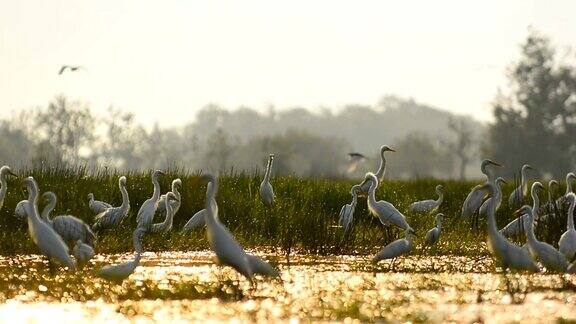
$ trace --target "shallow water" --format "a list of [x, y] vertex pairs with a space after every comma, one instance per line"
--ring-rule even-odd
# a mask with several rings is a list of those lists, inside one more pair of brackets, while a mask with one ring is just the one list
[[103, 321], [189, 321], [222, 320], [259, 321], [324, 320], [329, 321], [350, 319], [425, 322], [455, 321], [460, 322], [555, 322], [561, 319], [576, 320], [576, 276], [549, 274], [514, 274], [504, 275], [497, 273], [490, 258], [412, 256], [398, 260], [392, 272], [387, 261], [376, 266], [370, 265], [370, 257], [348, 256], [323, 257], [298, 255], [290, 257], [289, 263], [284, 256], [268, 255], [264, 256], [281, 270], [282, 281], [258, 279], [253, 287], [232, 270], [213, 265], [210, 252], [171, 253], [144, 253], [141, 264], [132, 276], [121, 284], [110, 283], [93, 276], [94, 269], [106, 264], [130, 260], [134, 256], [130, 254], [98, 256], [83, 270], [73, 274], [60, 272], [53, 276], [40, 256], [32, 255], [0, 258], [0, 321], [44, 321], [49, 318], [70, 322]]

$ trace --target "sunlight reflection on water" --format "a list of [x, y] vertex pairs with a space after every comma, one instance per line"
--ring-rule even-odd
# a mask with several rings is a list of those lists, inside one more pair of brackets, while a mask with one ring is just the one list
[[370, 265], [370, 256], [333, 256], [325, 257], [301, 255], [291, 256], [289, 264], [283, 256], [267, 255], [267, 259], [276, 264], [281, 271], [283, 281], [259, 279], [254, 287], [229, 268], [222, 268], [213, 264], [211, 252], [167, 252], [163, 253], [145, 253], [141, 265], [130, 278], [118, 286], [93, 276], [94, 269], [109, 263], [123, 262], [133, 258], [133, 254], [98, 255], [87, 268], [74, 274], [60, 273], [52, 277], [40, 256], [32, 255], [0, 258], [0, 321], [31, 322], [51, 318], [66, 322], [107, 321], [193, 321], [237, 319], [243, 321], [287, 321], [299, 319], [328, 320], [342, 320], [349, 318], [363, 320], [401, 320], [434, 322], [449, 321], [473, 322], [477, 321], [500, 322], [505, 321], [553, 322], [559, 319], [576, 319], [576, 277], [569, 275], [543, 274], [505, 275], [494, 273], [494, 266], [489, 258], [411, 256], [397, 261], [394, 272], [389, 272], [389, 263], [384, 262], [376, 266]]

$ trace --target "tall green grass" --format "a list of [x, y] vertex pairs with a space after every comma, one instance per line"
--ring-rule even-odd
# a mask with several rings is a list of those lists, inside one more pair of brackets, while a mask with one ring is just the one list
[[[356, 210], [352, 230], [346, 241], [342, 240], [343, 230], [337, 226], [339, 209], [351, 200], [349, 189], [355, 182], [347, 180], [319, 180], [285, 176], [274, 177], [271, 181], [277, 196], [274, 208], [267, 208], [260, 202], [259, 187], [263, 175], [256, 172], [251, 174], [232, 172], [220, 176], [220, 185], [217, 198], [220, 219], [245, 247], [269, 249], [288, 253], [296, 251], [321, 254], [336, 254], [373, 253], [389, 242], [404, 235], [400, 230], [383, 226], [377, 219], [368, 213], [365, 198], [360, 198]], [[461, 204], [474, 182], [440, 181], [430, 179], [414, 181], [385, 181], [377, 192], [377, 198], [392, 202], [407, 218], [420, 237], [416, 239], [416, 253], [475, 255], [488, 253], [485, 247], [485, 220], [480, 219], [478, 228], [474, 228], [470, 221], [461, 221], [459, 217]], [[106, 201], [116, 206], [121, 204], [121, 196], [117, 184], [118, 177], [126, 174], [131, 206], [130, 217], [117, 229], [103, 233], [98, 239], [97, 252], [115, 252], [132, 251], [131, 233], [135, 227], [135, 216], [142, 202], [151, 196], [152, 190], [150, 171], [119, 174], [112, 170], [101, 169], [90, 172], [82, 167], [72, 168], [60, 166], [54, 166], [17, 171], [21, 178], [31, 175], [38, 181], [42, 193], [49, 190], [57, 193], [58, 203], [52, 215], [71, 214], [93, 224], [94, 216], [88, 208], [87, 194], [92, 192], [98, 200]], [[179, 169], [170, 169], [160, 180], [163, 193], [169, 190], [173, 178], [182, 178], [182, 205], [175, 218], [173, 232], [167, 235], [147, 235], [144, 240], [144, 246], [149, 251], [208, 249], [204, 229], [185, 235], [179, 233], [180, 229], [193, 214], [204, 207], [204, 201], [206, 185], [199, 176]], [[21, 179], [11, 179], [7, 196], [0, 214], [0, 254], [34, 253], [38, 252], [28, 236], [26, 225], [13, 216], [16, 203], [27, 196], [20, 183]], [[434, 188], [439, 182], [445, 186], [446, 197], [439, 211], [446, 215], [440, 243], [436, 248], [430, 249], [421, 246], [425, 232], [434, 226], [434, 215], [413, 215], [408, 212], [409, 204], [418, 200], [435, 198]], [[498, 222], [502, 227], [515, 216], [506, 205], [506, 198], [498, 214]], [[511, 186], [505, 190], [505, 199], [511, 190]], [[45, 204], [41, 200], [40, 209]], [[163, 221], [155, 217], [155, 222]]]

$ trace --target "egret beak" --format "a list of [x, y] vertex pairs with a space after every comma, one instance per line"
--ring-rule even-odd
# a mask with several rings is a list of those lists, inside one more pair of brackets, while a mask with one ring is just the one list
[[504, 184], [508, 184], [509, 183], [505, 180], [503, 179], [501, 180]]
[[17, 178], [18, 178], [18, 175], [17, 175], [13, 172], [10, 170], [9, 169], [8, 173], [13, 176]]
[[499, 167], [503, 167], [504, 166], [496, 162], [491, 160], [490, 163], [494, 165]]
[[389, 148], [389, 151], [392, 152], [397, 152], [397, 151], [391, 148]]

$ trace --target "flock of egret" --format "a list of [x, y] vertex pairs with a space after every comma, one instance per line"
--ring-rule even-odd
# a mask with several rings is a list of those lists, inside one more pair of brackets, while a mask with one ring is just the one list
[[[508, 201], [517, 211], [518, 217], [499, 231], [497, 227], [495, 214], [503, 199], [502, 185], [507, 182], [502, 178], [496, 178], [494, 168], [502, 165], [486, 158], [481, 165], [481, 172], [486, 175], [485, 183], [473, 187], [463, 203], [460, 218], [466, 219], [476, 215], [487, 216], [487, 242], [489, 249], [505, 270], [541, 271], [540, 265], [558, 272], [576, 272], [576, 233], [573, 216], [576, 203], [576, 196], [572, 191], [575, 174], [569, 173], [566, 178], [567, 191], [559, 200], [554, 200], [552, 191], [558, 189], [558, 182], [550, 180], [548, 201], [545, 206], [540, 206], [539, 194], [544, 188], [540, 182], [532, 183], [530, 194], [534, 205], [521, 206], [528, 193], [527, 171], [533, 169], [529, 164], [522, 167], [520, 184], [511, 194]], [[45, 192], [41, 196], [48, 202], [40, 214], [38, 209], [39, 185], [32, 176], [21, 181], [29, 196], [16, 205], [15, 216], [27, 222], [30, 237], [41, 253], [48, 258], [51, 270], [56, 262], [72, 271], [85, 265], [94, 255], [96, 237], [106, 230], [113, 229], [129, 216], [130, 205], [125, 176], [121, 176], [117, 183], [122, 196], [122, 204], [116, 207], [96, 199], [91, 192], [88, 196], [88, 207], [96, 215], [92, 227], [72, 215], [60, 215], [52, 218], [50, 214], [58, 202], [54, 192]], [[208, 183], [204, 208], [192, 216], [182, 229], [184, 233], [205, 226], [208, 242], [218, 264], [232, 267], [251, 282], [256, 274], [279, 278], [279, 272], [265, 261], [246, 252], [218, 217], [218, 206], [216, 197], [218, 189], [218, 177], [207, 173], [203, 178]], [[354, 185], [350, 191], [353, 200], [341, 208], [339, 216], [339, 224], [344, 230], [345, 237], [349, 233], [359, 197], [366, 197], [369, 211], [385, 226], [393, 226], [404, 230], [405, 236], [383, 247], [372, 259], [373, 263], [392, 258], [391, 268], [397, 257], [411, 253], [414, 247], [413, 241], [416, 233], [402, 213], [390, 202], [376, 199], [376, 190], [383, 182], [386, 169], [385, 152], [396, 152], [385, 144], [380, 151], [380, 164], [376, 173], [368, 172], [361, 183]], [[145, 234], [160, 232], [165, 233], [172, 231], [174, 214], [180, 209], [182, 180], [174, 179], [169, 193], [162, 194], [158, 178], [165, 173], [157, 169], [151, 176], [153, 191], [152, 196], [141, 204], [136, 217], [137, 225], [133, 233], [134, 259], [128, 262], [103, 267], [97, 271], [97, 275], [108, 280], [120, 281], [132, 274], [140, 262], [143, 251], [141, 240]], [[547, 243], [538, 240], [534, 232], [534, 223], [553, 217], [559, 210], [558, 206], [568, 206], [567, 230], [561, 237], [557, 249]], [[438, 184], [435, 189], [438, 198], [413, 202], [408, 209], [413, 213], [424, 214], [435, 214], [444, 200], [444, 187]], [[271, 180], [274, 155], [270, 153], [260, 192], [262, 203], [268, 207], [273, 206], [275, 198]], [[437, 244], [440, 239], [444, 214], [438, 213], [435, 217], [435, 226], [426, 233], [424, 242], [428, 247]], [[7, 165], [0, 168], [0, 208], [2, 208], [7, 189], [7, 176], [16, 176]], [[519, 235], [526, 235], [526, 245], [519, 246], [508, 239]], [[165, 219], [158, 223], [152, 223], [156, 213]]]

